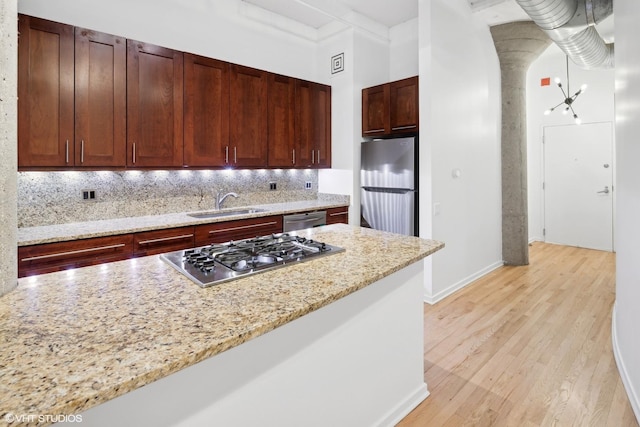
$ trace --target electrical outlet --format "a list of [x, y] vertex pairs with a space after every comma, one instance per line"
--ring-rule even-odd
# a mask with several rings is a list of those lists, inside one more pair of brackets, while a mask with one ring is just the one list
[[277, 189], [277, 185], [276, 182], [270, 182], [269, 185], [269, 189], [271, 190], [275, 190]]
[[82, 192], [82, 196], [83, 200], [95, 200], [96, 198], [96, 191], [94, 190], [83, 190]]
[[306, 183], [305, 181], [305, 189], [312, 189], [312, 182], [307, 181]]

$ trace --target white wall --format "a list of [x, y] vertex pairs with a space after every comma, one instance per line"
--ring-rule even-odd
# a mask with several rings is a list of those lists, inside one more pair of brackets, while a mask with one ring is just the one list
[[638, 337], [638, 325], [640, 325], [640, 311], [638, 307], [640, 300], [640, 248], [637, 244], [640, 240], [640, 168], [637, 164], [640, 160], [640, 102], [640, 54], [637, 43], [637, 27], [640, 20], [640, 2], [633, 0], [616, 0], [614, 7], [616, 23], [616, 68], [615, 72], [617, 167], [617, 216], [616, 301], [613, 316], [613, 347], [620, 372], [636, 416], [640, 421], [640, 341]]
[[[544, 213], [542, 182], [544, 177], [543, 164], [543, 149], [542, 140], [544, 126], [571, 125], [575, 122], [570, 115], [563, 115], [560, 108], [546, 117], [543, 112], [563, 101], [562, 93], [554, 82], [554, 77], [559, 77], [566, 89], [566, 62], [565, 55], [555, 44], [551, 44], [531, 65], [527, 74], [527, 129], [528, 159], [528, 189], [529, 241], [543, 241]], [[585, 70], [578, 67], [569, 60], [569, 72], [572, 94], [576, 92], [584, 82], [589, 87], [575, 102], [574, 109], [584, 123], [607, 122], [614, 122], [614, 69], [604, 69]], [[541, 86], [541, 78], [551, 77], [551, 86]], [[613, 166], [615, 174], [615, 161]]]
[[354, 42], [354, 30], [350, 29], [339, 33], [323, 41], [320, 46], [318, 56], [319, 63], [328, 65], [332, 56], [344, 53], [344, 71], [330, 75], [330, 67], [326, 69], [332, 89], [332, 169], [319, 171], [319, 191], [326, 193], [351, 195], [350, 215], [349, 222], [357, 225], [356, 219], [359, 211], [359, 200], [354, 200], [356, 184], [354, 167], [356, 163], [355, 154], [354, 124], [359, 120], [356, 110], [358, 103], [354, 93], [354, 80], [356, 64]]
[[72, 0], [20, 0], [18, 7], [20, 13], [92, 29], [162, 46], [198, 54], [291, 76], [326, 83], [318, 79], [320, 68], [316, 62], [316, 43], [301, 38], [258, 22], [245, 16], [240, 0], [191, 0], [187, 1], [171, 0], [114, 0], [110, 1], [86, 0], [82, 1]]
[[360, 225], [360, 144], [362, 140], [362, 128], [361, 124], [362, 110], [361, 94], [363, 88], [368, 87], [418, 74], [417, 63], [417, 18], [392, 28], [389, 32], [390, 41], [387, 42], [355, 30], [344, 31], [322, 42], [319, 51], [319, 62], [328, 64], [331, 56], [341, 52], [345, 52], [345, 71], [329, 76], [332, 92], [332, 169], [319, 171], [319, 191], [323, 193], [347, 194], [351, 196], [350, 217], [349, 222], [354, 225]]
[[419, 71], [418, 38], [419, 19], [417, 18], [392, 27], [389, 32], [391, 41], [390, 46], [389, 80], [394, 81], [417, 75]]
[[[421, 235], [443, 241], [447, 246], [432, 257], [433, 271], [432, 283], [426, 283], [425, 301], [435, 302], [502, 264], [501, 241], [500, 117], [500, 72], [499, 63], [488, 27], [473, 19], [468, 3], [464, 0], [419, 1], [420, 19], [420, 97], [421, 194], [421, 224], [429, 224], [429, 216], [437, 208], [440, 212], [433, 215], [431, 231], [427, 226], [421, 226]], [[453, 171], [460, 171], [460, 178], [453, 177]]]

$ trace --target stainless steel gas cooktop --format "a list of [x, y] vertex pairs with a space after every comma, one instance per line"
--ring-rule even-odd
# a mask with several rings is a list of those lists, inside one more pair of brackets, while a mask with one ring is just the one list
[[289, 265], [344, 251], [345, 249], [291, 234], [283, 233], [242, 240], [178, 251], [162, 254], [161, 258], [200, 286], [206, 287], [254, 274]]

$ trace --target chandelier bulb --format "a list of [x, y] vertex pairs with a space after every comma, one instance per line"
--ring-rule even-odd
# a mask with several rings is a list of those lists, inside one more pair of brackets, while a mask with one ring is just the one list
[[583, 84], [580, 88], [581, 93], [582, 92], [586, 91], [587, 87], [588, 87], [587, 84]]
[[553, 110], [554, 109], [548, 109], [544, 111], [544, 115], [550, 115]]

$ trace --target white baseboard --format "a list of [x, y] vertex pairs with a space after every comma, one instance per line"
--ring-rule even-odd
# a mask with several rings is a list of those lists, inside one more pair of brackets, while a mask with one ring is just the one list
[[638, 394], [634, 388], [630, 378], [620, 351], [617, 338], [616, 317], [616, 305], [614, 305], [612, 316], [612, 343], [613, 351], [617, 366], [624, 386], [636, 418], [636, 420], [640, 421], [640, 399]]
[[394, 407], [381, 421], [377, 426], [395, 426], [423, 401], [427, 398], [430, 394], [427, 388], [427, 384], [423, 383], [419, 388], [412, 393], [403, 401]]
[[531, 244], [535, 242], [544, 242], [544, 239], [541, 237], [534, 237], [530, 238], [528, 243]]
[[467, 277], [434, 295], [429, 295], [425, 290], [424, 302], [433, 305], [450, 295], [463, 288], [469, 284], [500, 267], [504, 266], [504, 261], [500, 260]]

